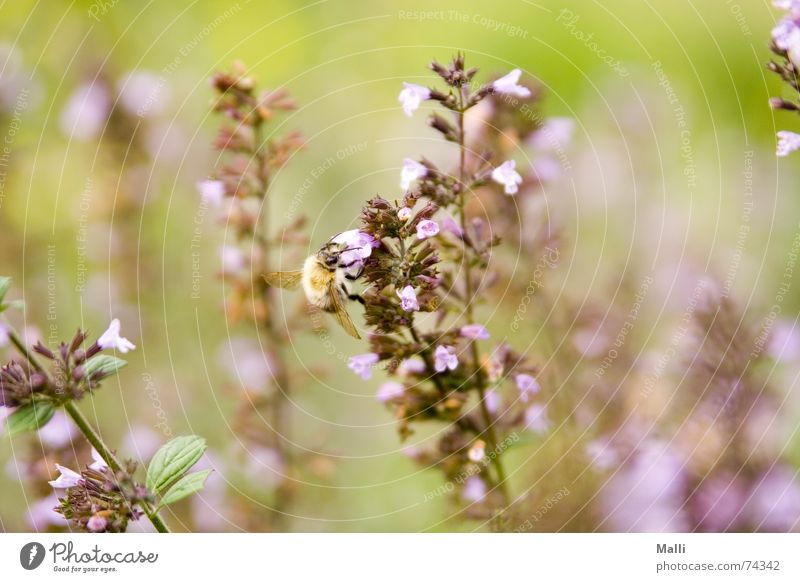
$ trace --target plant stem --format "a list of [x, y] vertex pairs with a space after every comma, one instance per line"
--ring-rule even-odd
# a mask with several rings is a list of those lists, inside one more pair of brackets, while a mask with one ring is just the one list
[[[83, 435], [95, 449], [101, 457], [114, 472], [123, 471], [123, 467], [110, 448], [106, 444], [77, 407], [74, 402], [70, 401], [63, 406]], [[143, 510], [157, 531], [161, 533], [170, 533], [169, 529], [155, 509], [148, 503], [144, 501], [140, 501]]]
[[[265, 302], [269, 310], [263, 326], [270, 341], [270, 357], [275, 366], [273, 375], [278, 388], [271, 403], [271, 422], [274, 434], [274, 447], [284, 461], [287, 475], [277, 489], [274, 503], [273, 528], [281, 531], [286, 528], [285, 510], [291, 501], [292, 495], [291, 485], [293, 461], [288, 447], [283, 442], [290, 429], [289, 416], [286, 411], [290, 390], [290, 384], [282, 348], [284, 342], [274, 324], [273, 315], [278, 310], [271, 310], [271, 298], [275, 295], [270, 287], [262, 284]], [[258, 166], [257, 177], [259, 181], [262, 205], [261, 212], [263, 218], [262, 229], [254, 234], [255, 240], [262, 248], [262, 272], [269, 272], [268, 251], [268, 221], [269, 217], [267, 193], [269, 185], [269, 177], [265, 169], [267, 160], [262, 150], [262, 140], [261, 123], [260, 119], [253, 127], [255, 149], [253, 153]]]
[[[501, 459], [501, 452], [498, 447], [498, 442], [494, 428], [494, 421], [488, 408], [486, 400], [486, 390], [477, 342], [472, 340], [470, 344], [476, 382], [480, 403], [481, 414], [486, 427], [485, 432], [490, 450], [493, 454], [491, 460], [497, 474], [498, 489], [503, 499], [504, 509], [510, 505], [510, 497], [504, 468]], [[464, 102], [464, 88], [459, 93], [458, 127], [459, 139], [459, 182], [460, 190], [458, 200], [458, 206], [461, 230], [466, 241], [468, 236], [466, 226], [466, 185], [465, 176], [466, 172], [465, 161], [466, 149], [465, 145], [464, 124], [465, 109]], [[464, 299], [466, 324], [474, 324], [473, 300], [474, 293], [471, 270], [470, 245], [464, 242], [465, 276], [465, 295]]]
[[[63, 406], [81, 432], [111, 469], [116, 472], [122, 470], [122, 465], [77, 407], [73, 401], [68, 401]], [[15, 347], [38, 372], [48, 375], [44, 368], [33, 355], [18, 335], [15, 329], [6, 321], [7, 334], [10, 340]], [[161, 533], [169, 533], [170, 531], [157, 512], [146, 501], [141, 501], [140, 504], [145, 513], [157, 531]]]

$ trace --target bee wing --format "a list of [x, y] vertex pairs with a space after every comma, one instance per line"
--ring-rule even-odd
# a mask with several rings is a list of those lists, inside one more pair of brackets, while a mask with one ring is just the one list
[[264, 274], [263, 277], [268, 285], [281, 288], [291, 289], [295, 287], [301, 282], [303, 274], [303, 270], [298, 270], [296, 271], [272, 272]]
[[348, 334], [357, 339], [361, 339], [354, 323], [343, 305], [335, 280], [331, 280], [328, 285], [328, 292], [331, 298], [333, 308], [333, 312], [339, 323]]

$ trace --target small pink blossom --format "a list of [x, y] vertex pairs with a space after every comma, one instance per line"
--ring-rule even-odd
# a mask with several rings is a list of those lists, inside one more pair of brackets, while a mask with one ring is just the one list
[[403, 207], [398, 210], [398, 218], [403, 221], [407, 221], [411, 216], [412, 212], [411, 208], [405, 207]]
[[403, 164], [401, 171], [400, 188], [405, 191], [409, 189], [412, 182], [427, 175], [428, 169], [426, 166], [410, 158], [405, 158]]
[[420, 374], [426, 371], [426, 365], [422, 360], [415, 358], [410, 358], [402, 361], [398, 367], [398, 373], [402, 376], [408, 376], [414, 374]]
[[197, 183], [197, 188], [203, 201], [213, 206], [218, 206], [223, 202], [225, 195], [225, 187], [224, 183], [218, 180], [205, 180]]
[[434, 367], [437, 372], [443, 372], [447, 369], [454, 370], [458, 367], [458, 359], [456, 353], [455, 348], [451, 346], [447, 346], [439, 345], [435, 351], [435, 358]]
[[779, 157], [784, 157], [800, 148], [800, 134], [789, 131], [780, 131], [777, 133], [778, 141], [776, 155]]
[[491, 176], [494, 181], [504, 186], [504, 190], [506, 194], [511, 195], [518, 193], [518, 187], [522, 182], [522, 177], [515, 170], [516, 164], [514, 160], [507, 160], [493, 170]]
[[527, 403], [531, 395], [537, 394], [540, 390], [540, 386], [537, 380], [532, 375], [522, 373], [515, 376], [515, 381], [520, 393], [520, 401]]
[[419, 305], [416, 294], [412, 285], [408, 285], [400, 291], [396, 291], [396, 293], [401, 300], [401, 306], [403, 310], [407, 312], [418, 311], [419, 309]]
[[545, 407], [538, 404], [533, 404], [525, 412], [525, 429], [541, 434], [544, 434], [550, 429], [551, 425], [550, 421], [547, 416]]
[[502, 401], [501, 397], [496, 390], [490, 390], [486, 392], [485, 399], [485, 406], [489, 413], [493, 415], [497, 413], [500, 407]]
[[454, 235], [458, 238], [462, 238], [464, 233], [462, 229], [458, 223], [454, 219], [450, 217], [445, 217], [442, 222], [442, 228], [448, 232]]
[[439, 233], [440, 227], [435, 221], [424, 219], [419, 222], [416, 227], [417, 239], [422, 240], [435, 236]]
[[56, 464], [56, 467], [60, 473], [59, 477], [55, 480], [49, 481], [49, 483], [53, 488], [60, 489], [65, 489], [79, 485], [82, 479], [80, 474], [66, 467]]
[[404, 82], [403, 87], [398, 97], [398, 101], [401, 103], [406, 116], [411, 117], [414, 111], [418, 109], [422, 101], [429, 99], [431, 94], [428, 88], [415, 84]]
[[243, 252], [236, 246], [225, 245], [219, 248], [223, 271], [227, 273], [234, 273], [241, 270], [245, 267], [245, 257]]
[[379, 355], [372, 353], [368, 353], [351, 357], [348, 363], [348, 367], [365, 381], [372, 377], [372, 368], [379, 360]]
[[120, 336], [120, 323], [119, 319], [113, 319], [104, 333], [98, 338], [97, 343], [98, 346], [103, 349], [115, 349], [124, 354], [131, 350], [135, 349], [135, 345], [127, 339]]
[[506, 94], [522, 97], [527, 97], [532, 94], [528, 88], [518, 84], [521, 74], [521, 69], [513, 69], [510, 73], [492, 83], [492, 86], [497, 93]]
[[470, 461], [477, 463], [481, 461], [485, 456], [485, 442], [479, 439], [472, 445], [468, 451], [467, 455]]
[[102, 516], [98, 515], [92, 515], [87, 522], [86, 526], [88, 530], [92, 532], [97, 533], [105, 531], [108, 522], [106, 518]]
[[376, 395], [377, 400], [382, 403], [386, 403], [401, 397], [403, 396], [405, 390], [403, 384], [391, 381], [384, 383], [380, 386]]
[[465, 482], [462, 492], [462, 498], [467, 501], [472, 502], [477, 502], [482, 500], [486, 495], [487, 489], [483, 479], [476, 475], [471, 475]]
[[107, 468], [108, 466], [104, 459], [100, 455], [95, 448], [92, 448], [91, 455], [93, 463], [89, 465], [89, 468], [96, 471], [100, 471]]
[[463, 337], [474, 340], [484, 340], [489, 339], [490, 335], [484, 326], [480, 324], [469, 324], [462, 327], [459, 332], [461, 337]]

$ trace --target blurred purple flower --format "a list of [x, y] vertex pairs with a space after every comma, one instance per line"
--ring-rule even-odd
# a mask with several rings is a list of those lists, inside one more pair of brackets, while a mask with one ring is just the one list
[[379, 360], [379, 355], [372, 353], [368, 353], [351, 357], [348, 363], [348, 367], [365, 381], [372, 377], [372, 368]]
[[451, 346], [447, 346], [439, 345], [435, 351], [435, 360], [434, 367], [437, 372], [443, 372], [447, 369], [454, 370], [458, 367], [458, 359], [456, 355], [455, 348]]
[[528, 144], [532, 149], [540, 151], [555, 150], [560, 149], [569, 144], [574, 133], [575, 124], [573, 119], [565, 117], [553, 117], [547, 119], [544, 123], [538, 130], [534, 132], [528, 140]]
[[442, 228], [447, 231], [459, 238], [463, 237], [463, 231], [458, 223], [451, 217], [447, 217], [442, 220]]
[[423, 373], [426, 369], [426, 365], [422, 360], [415, 358], [410, 358], [402, 361], [398, 367], [398, 374], [402, 376], [408, 376], [412, 374], [418, 374]]
[[515, 376], [515, 382], [520, 394], [520, 399], [523, 403], [527, 403], [531, 395], [537, 394], [540, 390], [540, 386], [537, 380], [532, 375], [522, 373]]
[[533, 404], [525, 410], [525, 426], [526, 430], [530, 430], [539, 434], [545, 434], [551, 427], [551, 423], [546, 413], [546, 409], [543, 405], [537, 404]]
[[411, 216], [412, 212], [411, 208], [406, 207], [404, 206], [398, 210], [398, 218], [403, 221], [407, 221]]
[[97, 533], [105, 531], [108, 522], [106, 518], [98, 515], [94, 515], [88, 519], [86, 526], [89, 531]]
[[63, 410], [57, 410], [49, 422], [37, 432], [40, 440], [47, 448], [56, 449], [65, 447], [71, 442], [78, 432], [73, 422], [66, 414]]
[[219, 206], [223, 201], [225, 197], [225, 187], [224, 183], [218, 180], [205, 180], [203, 181], [197, 182], [197, 188], [201, 195], [201, 199], [208, 204], [215, 206]]
[[243, 269], [246, 263], [244, 254], [238, 247], [230, 245], [223, 245], [219, 249], [223, 273], [234, 273]]
[[384, 383], [380, 386], [376, 395], [377, 400], [382, 403], [387, 403], [404, 395], [404, 387], [402, 383], [390, 381]]
[[405, 191], [409, 189], [412, 182], [427, 175], [428, 170], [426, 166], [409, 158], [405, 158], [403, 164], [401, 171], [400, 188]]
[[751, 523], [758, 531], [777, 532], [785, 532], [796, 531], [800, 526], [800, 487], [796, 473], [787, 467], [774, 466], [764, 474], [754, 487], [746, 504], [745, 509]]
[[482, 500], [486, 495], [487, 489], [483, 479], [476, 475], [471, 475], [465, 482], [462, 492], [462, 498], [467, 501], [472, 502], [477, 502]]
[[782, 321], [777, 321], [772, 329], [767, 346], [767, 352], [773, 359], [784, 362], [797, 361], [800, 356], [800, 329], [794, 325], [794, 322]]
[[490, 338], [489, 333], [483, 325], [479, 324], [469, 324], [461, 327], [459, 332], [460, 336], [466, 338], [474, 340], [485, 340]]
[[496, 390], [487, 390], [485, 397], [485, 402], [486, 408], [490, 414], [495, 415], [499, 409], [502, 402], [501, 397]]
[[60, 117], [60, 125], [64, 134], [71, 138], [83, 141], [91, 139], [97, 136], [105, 124], [110, 114], [110, 102], [108, 90], [99, 80], [91, 83], [87, 83], [77, 88], [70, 97]]
[[37, 532], [46, 530], [49, 526], [65, 526], [69, 522], [59, 513], [53, 509], [59, 505], [58, 497], [54, 492], [51, 495], [31, 503], [28, 509], [27, 521], [31, 529]]

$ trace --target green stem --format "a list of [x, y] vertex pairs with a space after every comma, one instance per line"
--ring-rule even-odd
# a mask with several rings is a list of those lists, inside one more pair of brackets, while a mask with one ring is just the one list
[[[473, 340], [470, 345], [480, 403], [481, 414], [486, 427], [485, 432], [492, 456], [491, 461], [496, 471], [498, 487], [503, 499], [504, 508], [509, 506], [510, 500], [505, 471], [501, 459], [501, 452], [498, 447], [498, 442], [494, 428], [494, 421], [488, 408], [486, 400], [486, 390], [477, 343]], [[465, 153], [464, 116], [465, 112], [463, 90], [459, 94], [458, 126], [459, 134], [459, 183], [460, 189], [458, 201], [460, 224], [463, 236], [467, 238], [466, 212]], [[469, 251], [470, 246], [464, 242], [465, 274], [465, 295], [464, 299], [466, 320], [469, 325], [474, 323], [473, 301], [474, 297]]]
[[[70, 401], [63, 406], [80, 431], [111, 469], [116, 472], [123, 470], [123, 467], [110, 448], [106, 444], [77, 407], [74, 402]], [[140, 501], [139, 503], [150, 521], [158, 532], [163, 533], [170, 533], [169, 529], [156, 510], [147, 501]]]
[[[115, 471], [122, 471], [122, 465], [113, 453], [79, 410], [73, 401], [68, 401], [63, 406], [81, 432], [110, 468]], [[11, 342], [36, 370], [48, 376], [46, 371], [30, 351], [14, 329], [6, 320], [7, 333]], [[145, 513], [157, 531], [161, 533], [169, 533], [170, 531], [157, 512], [149, 503], [141, 500], [140, 504]]]

